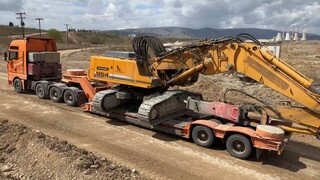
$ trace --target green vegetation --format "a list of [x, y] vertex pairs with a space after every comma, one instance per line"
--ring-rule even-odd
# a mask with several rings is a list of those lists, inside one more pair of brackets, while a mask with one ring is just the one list
[[81, 33], [77, 35], [84, 37], [83, 38], [83, 41], [86, 41], [86, 43], [93, 44], [101, 44], [116, 45], [123, 44], [125, 41], [123, 37], [120, 37], [117, 35], [112, 34], [103, 32], [82, 32], [84, 33], [79, 32], [77, 33]]
[[[16, 26], [12, 26], [0, 25], [0, 37], [5, 36], [22, 35], [22, 32], [21, 27]], [[38, 32], [38, 29], [32, 28], [25, 28], [25, 34], [36, 33]]]
[[56, 39], [57, 42], [62, 42], [63, 39], [62, 36], [61, 32], [55, 29], [51, 29], [47, 31], [47, 36], [48, 36], [52, 38]]
[[[47, 32], [42, 35], [45, 37], [50, 37], [56, 39], [58, 45], [58, 49], [64, 49], [81, 48], [93, 46], [107, 46], [111, 50], [132, 51], [132, 39], [125, 35], [119, 36], [119, 34], [115, 34], [108, 32], [95, 31], [80, 29], [81, 30], [72, 29], [68, 32], [69, 46], [67, 43], [66, 33], [55, 29], [48, 30], [44, 30], [41, 32]], [[17, 26], [12, 26], [0, 25], [0, 45], [4, 47], [8, 46], [11, 41], [15, 39], [21, 39], [21, 28]], [[176, 39], [159, 37], [163, 43], [168, 42], [174, 42], [177, 40], [184, 41], [181, 39]], [[25, 34], [38, 33], [38, 29], [30, 28], [25, 28]]]
[[93, 33], [89, 35], [88, 39], [89, 43], [94, 44], [104, 44], [105, 40], [105, 39], [101, 37], [99, 33]]

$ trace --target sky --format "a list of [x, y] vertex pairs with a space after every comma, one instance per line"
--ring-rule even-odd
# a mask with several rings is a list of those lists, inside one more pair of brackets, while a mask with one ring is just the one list
[[198, 29], [207, 27], [212, 28], [256, 28], [282, 30], [286, 27], [291, 30], [299, 26], [299, 31], [309, 33], [320, 34], [320, 0], [0, 0], [0, 24], [7, 24], [11, 21], [16, 25], [20, 24], [16, 17], [16, 12], [25, 12], [26, 16], [25, 23], [27, 27], [33, 27], [38, 28], [38, 22], [34, 19], [38, 17], [44, 18], [40, 25], [45, 29], [56, 28], [54, 29], [65, 30], [64, 24], [70, 24], [71, 28], [83, 29], [108, 30], [134, 28], [163, 27], [184, 27]]

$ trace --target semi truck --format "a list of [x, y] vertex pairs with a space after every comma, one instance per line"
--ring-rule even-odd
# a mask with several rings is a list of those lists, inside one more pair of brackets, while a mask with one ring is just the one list
[[[34, 91], [37, 96], [42, 99], [50, 99], [55, 102], [63, 102], [70, 106], [82, 106], [86, 111], [110, 118], [125, 121], [136, 125], [193, 140], [198, 146], [210, 147], [219, 141], [225, 143], [227, 151], [234, 157], [245, 159], [255, 152], [258, 157], [263, 150], [274, 151], [280, 155], [293, 132], [311, 134], [319, 137], [320, 118], [319, 113], [319, 92], [312, 84], [312, 80], [303, 75], [264, 49], [263, 45], [250, 36], [239, 35], [239, 36], [210, 40], [201, 41], [179, 48], [167, 51], [158, 38], [146, 36], [138, 36], [134, 38], [133, 43], [134, 52], [120, 52], [112, 51], [103, 56], [92, 56], [88, 70], [72, 69], [66, 70], [66, 73], [61, 73], [60, 57], [54, 39], [30, 37], [20, 40], [13, 40], [4, 56], [8, 66], [8, 83], [13, 86], [16, 92]], [[230, 71], [236, 71], [244, 74], [264, 84], [302, 104], [307, 107], [280, 107], [260, 106], [252, 104], [235, 105], [227, 102], [208, 102], [203, 100], [201, 94], [180, 90], [170, 90], [172, 86], [186, 86], [196, 83], [200, 74], [211, 75]], [[241, 40], [245, 37], [249, 37], [254, 43], [247, 43]], [[305, 127], [303, 128], [293, 126], [293, 122]], [[149, 53], [148, 48], [153, 50], [153, 57]]]

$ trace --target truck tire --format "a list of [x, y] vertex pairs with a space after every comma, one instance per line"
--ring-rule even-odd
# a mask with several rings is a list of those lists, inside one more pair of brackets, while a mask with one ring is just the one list
[[63, 97], [60, 97], [60, 91], [58, 87], [54, 86], [52, 87], [51, 88], [49, 92], [49, 95], [50, 99], [54, 102], [58, 102], [58, 103], [63, 101]]
[[13, 82], [13, 84], [14, 88], [17, 93], [22, 93], [23, 91], [22, 83], [20, 79], [18, 78], [16, 78]]
[[248, 158], [251, 155], [252, 149], [251, 141], [246, 137], [242, 135], [238, 134], [234, 134], [230, 136], [229, 136], [226, 142], [226, 147], [230, 155], [237, 158], [244, 159]]
[[39, 82], [36, 86], [35, 92], [36, 90], [36, 96], [37, 94], [38, 98], [42, 99], [46, 99], [48, 98], [48, 94], [46, 93], [46, 89], [44, 84], [40, 83]]
[[204, 147], [208, 147], [212, 146], [215, 141], [215, 137], [211, 129], [205, 126], [199, 125], [197, 125], [197, 126], [193, 128], [192, 133], [192, 138], [195, 143], [200, 146]]
[[64, 93], [63, 98], [64, 96], [64, 102], [69, 106], [75, 107], [78, 106], [78, 100], [76, 92], [70, 89], [67, 89]]

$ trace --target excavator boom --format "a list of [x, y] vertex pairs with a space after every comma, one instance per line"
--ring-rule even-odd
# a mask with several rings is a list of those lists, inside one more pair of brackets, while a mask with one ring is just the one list
[[[235, 37], [204, 41], [169, 51], [162, 56], [155, 58], [149, 68], [153, 74], [163, 80], [164, 86], [185, 85], [186, 80], [199, 73], [210, 75], [221, 73], [234, 71], [243, 74], [275, 90], [304, 106], [299, 108], [295, 107], [290, 108], [286, 107], [274, 107], [273, 109], [278, 112], [278, 118], [282, 118], [290, 120], [311, 128], [314, 133], [319, 132], [320, 122], [320, 96], [319, 91], [313, 84], [313, 80], [305, 76], [289, 65], [269, 52], [262, 49], [264, 46], [250, 35], [241, 35]], [[185, 70], [166, 79], [164, 78], [163, 74], [180, 68]], [[254, 41], [254, 43], [243, 42], [241, 37], [248, 37]]]

